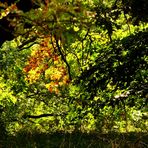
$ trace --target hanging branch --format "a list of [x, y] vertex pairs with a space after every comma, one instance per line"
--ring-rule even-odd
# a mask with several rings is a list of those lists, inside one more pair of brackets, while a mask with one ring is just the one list
[[67, 67], [68, 71], [69, 79], [72, 80], [72, 77], [70, 72], [71, 70], [70, 71], [70, 66], [66, 59], [66, 58], [63, 53], [62, 54], [61, 48], [59, 44], [57, 38], [56, 41], [56, 45], [59, 52], [63, 61], [64, 61]]

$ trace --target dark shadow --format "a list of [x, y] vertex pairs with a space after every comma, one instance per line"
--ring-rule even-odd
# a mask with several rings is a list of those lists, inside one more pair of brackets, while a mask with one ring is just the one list
[[14, 148], [64, 148], [110, 148], [114, 147], [127, 148], [147, 148], [148, 146], [148, 133], [134, 133], [136, 132], [130, 133], [118, 133], [112, 132], [107, 134], [93, 133], [84, 133], [80, 132], [66, 133], [62, 132], [48, 133], [40, 133], [36, 131], [34, 132], [22, 132], [17, 132], [16, 136], [9, 136], [4, 140], [0, 142], [0, 147], [7, 148], [9, 147]]

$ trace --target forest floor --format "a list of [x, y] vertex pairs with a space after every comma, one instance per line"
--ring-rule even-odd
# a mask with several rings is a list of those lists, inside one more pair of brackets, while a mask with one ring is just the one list
[[69, 133], [65, 133], [61, 132], [45, 134], [46, 133], [39, 133], [35, 132], [35, 133], [20, 132], [15, 135], [16, 136], [11, 136], [3, 137], [3, 140], [0, 140], [0, 148], [148, 148], [148, 133], [137, 133], [133, 132], [127, 133], [116, 133], [114, 132], [106, 134], [94, 133], [83, 133], [79, 132]]

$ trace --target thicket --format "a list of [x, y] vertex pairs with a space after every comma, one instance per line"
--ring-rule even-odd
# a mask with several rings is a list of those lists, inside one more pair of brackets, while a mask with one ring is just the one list
[[86, 1], [82, 0], [47, 0], [43, 1], [39, 0], [11, 0], [13, 1], [0, 2], [0, 147], [24, 147], [42, 147], [126, 147], [148, 147], [147, 139], [148, 125], [148, 40], [148, 27], [147, 22], [148, 15], [147, 11], [148, 7], [148, 0], [97, 0], [90, 0]]

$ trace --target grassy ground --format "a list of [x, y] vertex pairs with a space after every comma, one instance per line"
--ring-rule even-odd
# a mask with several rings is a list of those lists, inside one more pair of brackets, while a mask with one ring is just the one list
[[42, 133], [36, 133], [38, 132], [32, 133], [21, 132], [14, 136], [8, 136], [0, 140], [0, 148], [148, 148], [148, 133], [126, 133], [122, 134], [116, 133], [110, 133], [106, 134], [92, 133], [90, 134], [78, 132], [71, 133], [52, 133], [48, 134]]

